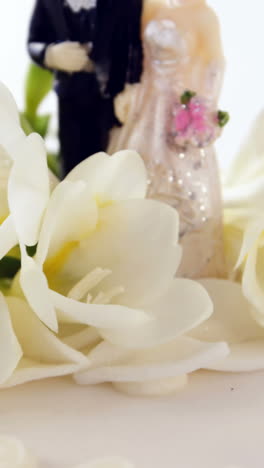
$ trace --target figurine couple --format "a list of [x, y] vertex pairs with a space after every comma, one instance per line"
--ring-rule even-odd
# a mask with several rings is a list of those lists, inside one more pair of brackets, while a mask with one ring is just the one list
[[[145, 161], [149, 175], [149, 196], [167, 202], [180, 212], [180, 236], [184, 251], [180, 274], [188, 277], [211, 276], [222, 276], [224, 271], [222, 236], [221, 200], [219, 177], [213, 143], [223, 122], [217, 112], [217, 103], [223, 75], [224, 65], [218, 21], [214, 13], [207, 5], [205, 0], [37, 0], [30, 27], [29, 50], [34, 62], [55, 71], [55, 86], [59, 101], [59, 123], [61, 148], [66, 172], [92, 153], [108, 148], [109, 153], [128, 148], [137, 150]], [[111, 130], [117, 117], [122, 127]]]

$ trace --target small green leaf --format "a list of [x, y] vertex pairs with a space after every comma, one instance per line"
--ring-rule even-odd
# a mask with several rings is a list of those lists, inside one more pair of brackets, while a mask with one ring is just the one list
[[62, 170], [60, 160], [58, 155], [49, 153], [47, 157], [48, 157], [48, 166], [49, 168], [56, 177], [60, 178]]
[[19, 259], [12, 257], [7, 256], [0, 260], [0, 278], [7, 278], [12, 279], [16, 274], [19, 270], [21, 266], [21, 262]]
[[217, 116], [218, 121], [218, 125], [222, 128], [223, 127], [227, 124], [230, 119], [229, 113], [224, 111], [219, 110]]
[[27, 117], [24, 113], [21, 113], [20, 116], [20, 122], [21, 126], [24, 131], [26, 135], [28, 135], [34, 132], [34, 130], [31, 125], [28, 118]]
[[35, 64], [31, 64], [28, 69], [25, 85], [25, 113], [30, 119], [34, 118], [37, 114], [40, 105], [44, 99], [48, 94], [51, 90], [53, 85], [53, 75], [51, 72], [39, 67]]
[[196, 94], [195, 92], [188, 90], [186, 90], [181, 96], [181, 102], [183, 105], [187, 105]]

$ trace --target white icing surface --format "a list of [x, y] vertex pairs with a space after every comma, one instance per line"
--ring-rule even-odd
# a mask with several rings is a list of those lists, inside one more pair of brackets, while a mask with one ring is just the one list
[[117, 456], [131, 461], [135, 468], [222, 468], [233, 466], [242, 468], [263, 468], [263, 449], [264, 373], [241, 375], [208, 373], [204, 372], [190, 377], [188, 386], [173, 397], [153, 398], [132, 398], [114, 391], [110, 386], [100, 387], [78, 387], [69, 380], [46, 381], [2, 391], [0, 395], [0, 432], [18, 437], [40, 459], [40, 468], [69, 468], [98, 458]]

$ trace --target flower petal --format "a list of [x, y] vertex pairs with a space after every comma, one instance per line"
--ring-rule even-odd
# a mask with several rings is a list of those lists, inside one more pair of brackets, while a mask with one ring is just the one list
[[[242, 278], [242, 286], [243, 292], [245, 296], [252, 305], [252, 313], [254, 317], [260, 326], [264, 326], [264, 278], [259, 273], [263, 273], [263, 247], [259, 249], [256, 243], [251, 249], [247, 257]], [[260, 263], [262, 259], [260, 268], [257, 267]]]
[[264, 230], [264, 219], [262, 215], [255, 220], [254, 221], [249, 223], [245, 230], [243, 241], [239, 257], [236, 266], [236, 268], [240, 267], [246, 256], [249, 252], [251, 248], [255, 245], [260, 235]]
[[1, 324], [0, 331], [0, 357], [1, 355], [0, 364], [0, 384], [4, 383], [12, 374], [16, 368], [22, 356], [22, 351], [13, 328], [8, 307], [3, 295], [0, 292], [0, 320]]
[[90, 188], [92, 194], [97, 197], [102, 204], [111, 200], [123, 200], [131, 198], [145, 198], [147, 189], [147, 173], [143, 161], [135, 151], [126, 150], [116, 153], [110, 157], [104, 153], [99, 153], [87, 159], [74, 168], [65, 180], [77, 181], [75, 180], [85, 180]]
[[12, 216], [9, 216], [0, 226], [0, 259], [1, 259], [14, 247], [18, 244], [18, 240], [17, 235], [13, 221]]
[[89, 355], [91, 367], [87, 370], [76, 373], [74, 377], [77, 383], [82, 384], [96, 384], [106, 382], [150, 382], [182, 376], [202, 368], [208, 367], [212, 363], [216, 362], [228, 355], [229, 349], [225, 343], [204, 343], [188, 337], [181, 337], [170, 343], [146, 350], [140, 351], [128, 351], [123, 348], [117, 347], [108, 343], [99, 344]]
[[81, 278], [98, 267], [105, 269], [109, 269], [113, 272], [100, 283], [101, 290], [123, 287], [125, 291], [118, 296], [118, 303], [134, 308], [141, 308], [159, 298], [167, 289], [177, 270], [181, 257], [181, 248], [178, 244], [178, 233], [179, 221], [177, 211], [162, 203], [152, 200], [131, 200], [120, 202], [100, 210], [100, 215], [97, 229], [72, 253], [64, 267], [64, 276], [71, 276], [76, 272]]
[[20, 143], [22, 143], [25, 137], [25, 135], [21, 128], [19, 118], [19, 114], [18, 109], [12, 95], [6, 87], [0, 81], [0, 123], [1, 121], [0, 130], [0, 143], [3, 148], [8, 155], [13, 161], [18, 156]]
[[249, 371], [264, 369], [264, 330], [255, 321], [252, 316], [252, 310], [250, 304], [243, 295], [241, 285], [225, 280], [208, 279], [200, 281], [209, 293], [214, 303], [214, 312], [213, 316], [199, 327], [191, 332], [191, 336], [197, 339], [210, 342], [222, 340], [226, 341], [230, 347], [230, 353], [225, 359], [214, 362], [208, 366], [208, 369], [234, 372]]
[[259, 371], [264, 369], [264, 339], [230, 345], [230, 353], [225, 359], [217, 360], [206, 368], [210, 370], [214, 370], [228, 372], [250, 372]]
[[51, 377], [69, 374], [81, 368], [85, 365], [88, 366], [88, 360], [83, 354], [76, 351], [65, 344], [60, 340], [41, 323], [30, 308], [26, 302], [18, 298], [8, 297], [7, 302], [9, 306], [15, 333], [21, 345], [23, 352], [23, 357], [19, 365], [14, 373], [3, 385], [7, 387], [42, 378]]
[[81, 350], [84, 348], [89, 348], [93, 347], [98, 344], [101, 340], [101, 338], [99, 334], [95, 328], [87, 326], [85, 326], [82, 330], [76, 333], [67, 336], [62, 338], [63, 342], [69, 346], [77, 350]]
[[26, 245], [33, 246], [38, 242], [38, 238], [40, 225], [49, 196], [49, 177], [44, 143], [40, 136], [36, 134], [30, 134], [20, 145], [20, 156], [14, 163], [10, 173], [8, 187], [8, 198], [9, 206], [20, 241]]
[[264, 330], [261, 329], [252, 317], [250, 304], [243, 295], [242, 289], [240, 284], [228, 280], [218, 279], [205, 279], [199, 281], [207, 291], [213, 301], [214, 307], [214, 312], [212, 316], [189, 334], [196, 339], [213, 342], [218, 341], [225, 341], [231, 344], [257, 339], [264, 337]]
[[226, 266], [226, 270], [228, 275], [228, 279], [234, 279], [239, 275], [239, 270], [235, 270], [235, 267], [238, 263], [238, 258], [241, 251], [242, 244], [243, 240], [243, 229], [233, 224], [226, 223], [224, 226], [224, 249]]
[[82, 181], [74, 182], [62, 181], [54, 190], [51, 196], [43, 222], [36, 256], [36, 262], [42, 266], [47, 256], [55, 256], [62, 247], [73, 241], [79, 241], [93, 229], [97, 222], [97, 209], [95, 201], [90, 198], [90, 194], [86, 185]]
[[224, 207], [227, 209], [232, 209], [236, 208], [240, 209], [242, 207], [254, 210], [258, 209], [262, 210], [263, 206], [264, 190], [264, 166], [260, 168], [262, 172], [262, 176], [256, 176], [256, 179], [230, 188], [225, 188], [223, 191], [223, 197]]
[[[253, 125], [249, 135], [246, 140], [238, 154], [231, 165], [227, 175], [226, 180], [227, 185], [237, 185], [244, 182], [248, 180], [249, 176], [249, 168], [252, 168], [256, 163], [263, 162], [264, 148], [264, 138], [263, 134], [264, 120], [264, 111], [262, 111], [256, 119]], [[259, 175], [259, 169], [258, 172]]]
[[153, 317], [152, 321], [133, 329], [126, 329], [119, 333], [114, 330], [101, 330], [101, 333], [104, 338], [112, 343], [126, 348], [139, 349], [147, 348], [171, 341], [176, 338], [196, 327], [202, 322], [210, 317], [213, 311], [213, 305], [206, 290], [198, 283], [191, 280], [177, 278], [172, 283], [166, 293], [154, 302], [149, 307], [145, 307], [145, 311]]
[[106, 329], [118, 329], [118, 334], [123, 333], [123, 329], [127, 327], [136, 327], [151, 321], [151, 318], [142, 310], [134, 309], [122, 306], [114, 305], [86, 304], [66, 297], [54, 291], [50, 290], [50, 295], [54, 305], [57, 310], [57, 314], [60, 321], [66, 323], [77, 323], [90, 325], [96, 327], [106, 327]]
[[58, 324], [55, 309], [53, 305], [46, 276], [45, 276], [40, 267], [36, 264], [34, 260], [22, 252], [22, 267], [20, 273], [20, 284], [24, 294], [31, 307], [42, 322], [52, 330], [56, 332], [58, 331]]

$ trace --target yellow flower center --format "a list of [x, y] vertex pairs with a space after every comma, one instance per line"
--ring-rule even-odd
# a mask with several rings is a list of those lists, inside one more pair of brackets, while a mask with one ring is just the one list
[[61, 249], [52, 257], [47, 260], [44, 265], [44, 272], [46, 275], [48, 277], [57, 273], [58, 273], [63, 266], [67, 259], [74, 249], [78, 247], [79, 243], [79, 241], [71, 241], [66, 243], [65, 243]]

